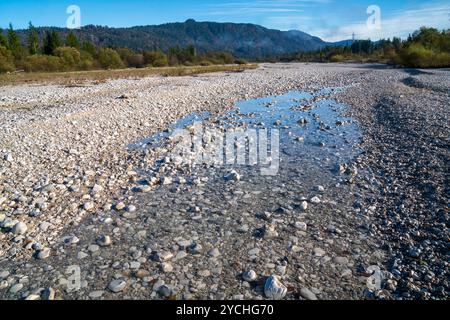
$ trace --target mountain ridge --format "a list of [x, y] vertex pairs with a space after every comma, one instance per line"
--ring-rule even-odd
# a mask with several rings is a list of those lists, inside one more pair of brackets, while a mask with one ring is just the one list
[[[157, 49], [165, 51], [172, 47], [185, 47], [193, 44], [199, 52], [218, 51], [227, 51], [240, 58], [253, 59], [261, 59], [281, 56], [299, 52], [314, 51], [333, 43], [326, 42], [319, 38], [298, 30], [280, 31], [249, 23], [242, 23], [198, 22], [190, 18], [184, 22], [178, 22], [153, 25], [126, 27], [113, 27], [89, 25], [73, 30], [56, 27], [37, 27], [38, 34], [42, 40], [46, 32], [52, 30], [56, 31], [64, 38], [71, 30], [83, 41], [88, 40], [99, 46], [128, 47], [137, 51]], [[27, 30], [16, 30], [24, 42], [27, 35]]]

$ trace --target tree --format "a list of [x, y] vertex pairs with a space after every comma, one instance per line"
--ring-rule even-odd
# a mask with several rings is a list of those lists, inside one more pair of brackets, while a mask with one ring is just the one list
[[0, 73], [9, 72], [14, 71], [15, 69], [14, 63], [14, 59], [10, 51], [4, 46], [0, 45]]
[[61, 41], [58, 33], [54, 31], [50, 31], [52, 32], [47, 32], [44, 44], [43, 50], [44, 54], [49, 55], [53, 55], [55, 49], [61, 46]]
[[90, 42], [88, 41], [86, 41], [82, 44], [81, 49], [81, 50], [86, 52], [90, 54], [93, 58], [94, 57], [97, 55], [97, 51], [95, 46]]
[[66, 45], [67, 47], [78, 48], [76, 49], [80, 48], [80, 44], [76, 35], [72, 32], [71, 32], [67, 35], [66, 40]]
[[17, 60], [21, 58], [23, 53], [22, 51], [22, 47], [20, 41], [20, 40], [17, 34], [14, 30], [12, 24], [9, 24], [8, 35], [8, 48]]
[[37, 54], [38, 53], [39, 45], [39, 39], [38, 34], [35, 28], [30, 21], [29, 25], [28, 44], [28, 50], [31, 55]]
[[102, 68], [107, 69], [117, 69], [125, 67], [118, 53], [114, 50], [110, 48], [103, 48], [99, 50], [98, 59], [99, 62]]
[[3, 31], [0, 27], [0, 46], [2, 46], [6, 48], [8, 47], [8, 41], [6, 37], [4, 36]]

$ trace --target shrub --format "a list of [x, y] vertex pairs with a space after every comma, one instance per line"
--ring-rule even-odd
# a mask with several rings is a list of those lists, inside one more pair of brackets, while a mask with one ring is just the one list
[[244, 65], [248, 63], [245, 59], [236, 59], [235, 62], [235, 64], [242, 65]]
[[415, 44], [415, 43], [403, 49], [400, 53], [398, 58], [396, 62], [407, 67], [420, 68], [446, 67], [450, 66], [450, 54], [443, 52], [436, 52], [436, 50], [429, 49], [425, 48], [422, 44]]
[[219, 65], [220, 64], [232, 64], [236, 61], [232, 54], [224, 52], [211, 52], [204, 55], [203, 59], [206, 60], [210, 61], [211, 63]]
[[337, 54], [332, 56], [331, 55], [330, 61], [333, 62], [341, 62], [345, 60], [345, 57], [343, 55]]
[[59, 57], [43, 55], [31, 55], [26, 58], [23, 65], [25, 72], [53, 72], [61, 70], [63, 66], [61, 59]]
[[160, 51], [145, 51], [143, 55], [145, 65], [153, 67], [165, 67], [169, 65], [167, 55]]
[[80, 61], [79, 68], [83, 70], [89, 70], [94, 68], [94, 60], [92, 56], [89, 52], [84, 51], [80, 51]]
[[144, 56], [141, 54], [137, 54], [135, 53], [131, 50], [127, 48], [121, 48], [116, 50], [120, 56], [122, 60], [127, 67], [136, 68], [140, 68], [144, 67]]
[[103, 48], [99, 50], [98, 56], [98, 60], [102, 68], [107, 69], [115, 69], [124, 68], [124, 65], [119, 55], [115, 50], [108, 48]]
[[54, 55], [60, 58], [62, 63], [63, 68], [66, 70], [71, 70], [78, 69], [79, 66], [81, 61], [81, 57], [80, 52], [76, 49], [72, 47], [59, 47], [54, 50]]
[[11, 52], [5, 47], [4, 46], [0, 46], [0, 73], [11, 72], [15, 70], [14, 59]]
[[213, 65], [212, 62], [211, 62], [207, 60], [202, 60], [200, 63], [201, 66], [209, 66]]

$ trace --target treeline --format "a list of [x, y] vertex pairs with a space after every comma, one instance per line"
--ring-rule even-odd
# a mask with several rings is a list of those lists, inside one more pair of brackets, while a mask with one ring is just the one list
[[368, 40], [357, 40], [348, 45], [342, 46], [328, 46], [318, 51], [306, 53], [301, 53], [281, 58], [282, 61], [319, 62], [341, 62], [346, 61], [379, 62], [393, 64], [399, 66], [417, 68], [431, 68], [450, 67], [450, 29], [441, 32], [433, 28], [424, 27], [410, 35], [405, 41], [398, 38], [383, 40], [376, 42]]
[[190, 66], [200, 65], [204, 66], [224, 64], [246, 64], [244, 60], [235, 58], [232, 54], [224, 52], [212, 52], [199, 54], [194, 46], [183, 48], [177, 47], [169, 49], [167, 53], [159, 50], [136, 52], [128, 48], [99, 47], [88, 41], [80, 41], [72, 31], [63, 40], [56, 31], [47, 31], [42, 40], [33, 25], [30, 22], [26, 45], [22, 44], [11, 23], [6, 33], [0, 29], [0, 73], [10, 72], [21, 70], [28, 72], [48, 72], [105, 69], [135, 68], [177, 66]]

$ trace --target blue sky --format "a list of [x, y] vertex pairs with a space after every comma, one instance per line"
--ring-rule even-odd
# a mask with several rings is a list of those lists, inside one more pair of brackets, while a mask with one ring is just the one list
[[[69, 1], [51, 0], [0, 0], [0, 27], [6, 28], [10, 22], [17, 28], [25, 28], [31, 20], [35, 26], [65, 26], [68, 15], [65, 9], [70, 5], [78, 5], [81, 10], [81, 25], [93, 24], [120, 27], [155, 24], [170, 22], [184, 21], [190, 17], [198, 21], [236, 22], [255, 23], [270, 28], [285, 30], [294, 29], [304, 31], [330, 41], [334, 41], [351, 38], [353, 32], [357, 38], [369, 38], [373, 40], [395, 36], [405, 37], [411, 32], [423, 25], [432, 26], [441, 29], [450, 28], [450, 1], [434, 0], [390, 0], [351, 0], [347, 1], [331, 0], [176, 0], [108, 0], [73, 0]], [[377, 5], [381, 10], [381, 29], [368, 29], [366, 23], [368, 18], [367, 9], [370, 5]]]

